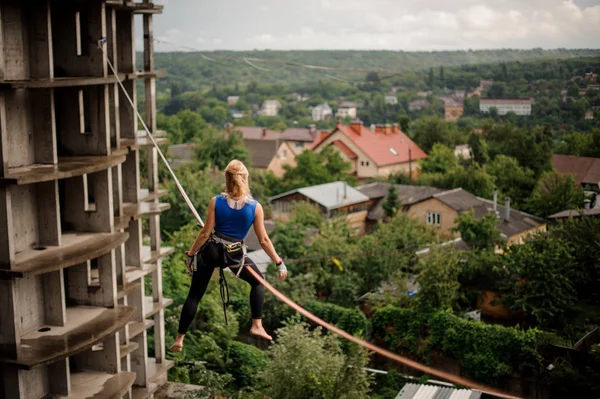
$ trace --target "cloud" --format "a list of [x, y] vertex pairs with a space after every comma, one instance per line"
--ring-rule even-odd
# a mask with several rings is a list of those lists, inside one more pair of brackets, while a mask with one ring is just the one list
[[244, 0], [229, 0], [208, 3], [203, 1], [181, 0], [161, 0], [166, 3], [164, 15], [155, 17], [156, 37], [165, 37], [192, 46], [202, 46], [202, 51], [215, 48], [240, 49], [268, 48], [273, 49], [367, 49], [422, 50], [505, 48], [560, 47], [575, 48], [590, 47], [597, 48], [600, 35], [600, 5], [597, 0], [455, 0], [451, 2], [444, 0], [306, 0], [302, 2], [292, 2], [273, 0], [261, 0], [260, 5]]

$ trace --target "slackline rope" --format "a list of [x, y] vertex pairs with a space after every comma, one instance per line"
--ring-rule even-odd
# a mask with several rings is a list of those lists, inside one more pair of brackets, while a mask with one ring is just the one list
[[[392, 360], [414, 369], [456, 384], [474, 389], [495, 397], [507, 399], [521, 399], [521, 398], [507, 394], [499, 390], [462, 377], [435, 369], [377, 346], [354, 336], [316, 316], [293, 301], [280, 292], [258, 273], [248, 266], [247, 270], [270, 292], [281, 301], [314, 323], [343, 338]], [[110, 60], [104, 46], [107, 39], [103, 38], [97, 42], [99, 50], [103, 52], [104, 58], [115, 77], [120, 87], [156, 149], [161, 158], [167, 167], [185, 201], [200, 225], [204, 227], [204, 222], [196, 210], [166, 158], [159, 147], [122, 82], [118, 74]]]

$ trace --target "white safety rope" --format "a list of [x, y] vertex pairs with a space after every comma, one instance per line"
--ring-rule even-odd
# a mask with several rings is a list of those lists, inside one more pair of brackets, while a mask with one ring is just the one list
[[180, 193], [183, 197], [186, 203], [197, 220], [200, 225], [204, 227], [204, 223], [190, 199], [170, 165], [167, 159], [160, 148], [138, 110], [136, 105], [124, 86], [117, 72], [109, 58], [105, 49], [104, 44], [107, 39], [103, 38], [98, 43], [98, 48], [102, 51], [104, 58], [115, 77], [119, 85], [136, 115], [156, 149], [159, 155], [168, 169], [174, 180]]

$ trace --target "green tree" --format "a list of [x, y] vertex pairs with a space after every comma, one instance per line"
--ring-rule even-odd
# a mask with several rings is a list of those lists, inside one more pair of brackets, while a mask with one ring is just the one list
[[492, 162], [487, 165], [486, 170], [490, 175], [494, 177], [496, 185], [502, 194], [511, 198], [516, 208], [525, 204], [527, 198], [529, 198], [536, 185], [536, 182], [533, 171], [525, 167], [521, 167], [516, 159], [503, 155], [497, 155]]
[[438, 117], [425, 116], [417, 120], [414, 131], [414, 139], [421, 149], [422, 149], [427, 153], [433, 148], [434, 144], [439, 143], [453, 148], [456, 140], [456, 131], [454, 125], [450, 125], [442, 119]]
[[228, 134], [212, 130], [207, 132], [205, 138], [196, 142], [195, 157], [200, 169], [216, 167], [223, 171], [231, 160], [237, 159], [247, 164], [250, 159], [250, 154], [244, 144], [241, 134], [235, 132]]
[[428, 157], [420, 161], [421, 169], [422, 173], [447, 173], [458, 167], [458, 161], [452, 149], [442, 144], [436, 143], [428, 154]]
[[420, 258], [417, 268], [418, 272], [417, 281], [420, 286], [420, 290], [417, 295], [419, 305], [425, 308], [436, 309], [452, 309], [459, 297], [459, 291], [460, 285], [458, 279], [461, 267], [458, 255], [456, 251], [452, 250], [433, 248], [428, 254]]
[[409, 131], [410, 117], [407, 115], [402, 115], [398, 117], [398, 123], [401, 131], [408, 135]]
[[339, 153], [329, 147], [320, 152], [304, 151], [296, 157], [297, 166], [293, 167], [286, 165], [284, 166], [285, 172], [283, 178], [283, 185], [285, 190], [291, 190], [297, 188], [310, 186], [337, 181], [352, 181], [350, 175], [351, 165], [342, 158]]
[[480, 165], [484, 165], [488, 163], [490, 159], [488, 152], [487, 144], [485, 140], [482, 135], [474, 132], [469, 136], [469, 140], [468, 142], [472, 158], [476, 162]]
[[552, 237], [547, 234], [540, 234], [529, 239], [525, 245], [513, 245], [507, 253], [505, 266], [509, 276], [505, 288], [505, 293], [502, 297], [502, 302], [508, 305], [511, 309], [524, 312], [530, 325], [537, 325], [546, 327], [555, 326], [564, 322], [564, 316], [574, 304], [577, 297], [572, 278], [573, 260], [566, 242]]
[[471, 210], [462, 213], [456, 220], [457, 226], [452, 230], [460, 233], [462, 239], [472, 248], [493, 249], [501, 240], [501, 236], [500, 232], [497, 228], [498, 219], [496, 215], [492, 213], [487, 213], [478, 219], [474, 217], [474, 212]]
[[368, 396], [370, 380], [363, 368], [368, 364], [368, 358], [365, 351], [357, 347], [352, 347], [348, 354], [344, 354], [337, 339], [331, 335], [323, 335], [320, 328], [311, 331], [308, 325], [301, 323], [292, 323], [279, 330], [276, 342], [270, 347], [268, 352], [271, 358], [271, 362], [259, 376], [262, 380], [268, 396], [281, 399], [298, 399], [311, 398], [334, 399], [361, 399]]
[[388, 218], [394, 216], [400, 207], [400, 203], [396, 189], [395, 185], [390, 185], [389, 190], [388, 188], [388, 193], [384, 202], [382, 205], [386, 215]]
[[534, 214], [545, 217], [569, 209], [579, 209], [583, 207], [583, 202], [585, 198], [585, 194], [583, 190], [572, 175], [568, 174], [564, 175], [557, 172], [549, 172], [543, 175], [528, 202], [528, 209]]

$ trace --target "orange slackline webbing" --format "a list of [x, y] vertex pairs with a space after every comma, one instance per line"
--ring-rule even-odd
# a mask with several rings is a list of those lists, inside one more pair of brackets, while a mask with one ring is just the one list
[[[252, 268], [246, 268], [267, 290], [284, 303], [289, 306], [302, 315], [316, 324], [341, 337], [392, 360], [427, 374], [440, 378], [458, 385], [468, 387], [499, 398], [512, 399], [522, 399], [505, 393], [494, 388], [427, 366], [379, 347], [354, 336], [316, 316], [285, 296], [264, 279], [260, 274], [255, 272]], [[136, 106], [124, 87], [116, 70], [108, 58], [104, 45], [104, 38], [98, 42], [98, 48], [104, 53], [104, 58], [137, 116], [145, 130], [176, 183], [179, 190], [200, 225], [204, 227], [204, 222], [194, 207], [188, 196], [148, 128], [140, 114]]]

